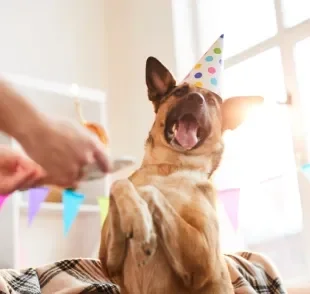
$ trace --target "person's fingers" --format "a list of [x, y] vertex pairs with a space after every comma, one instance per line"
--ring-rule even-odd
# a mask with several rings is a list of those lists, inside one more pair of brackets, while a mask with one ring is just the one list
[[20, 158], [18, 161], [18, 167], [23, 169], [26, 170], [34, 170], [36, 174], [36, 177], [42, 177], [46, 176], [46, 172], [42, 167], [32, 160], [27, 158]]
[[112, 167], [109, 159], [106, 153], [103, 148], [97, 147], [94, 152], [94, 158], [96, 159], [98, 167], [104, 172], [107, 173], [111, 171], [112, 169]]
[[38, 172], [34, 172], [28, 180], [19, 187], [19, 190], [23, 191], [28, 189], [33, 188], [40, 186], [39, 184], [41, 179], [43, 178], [41, 174], [38, 174]]
[[65, 181], [61, 179], [55, 178], [52, 176], [47, 176], [37, 181], [36, 185], [38, 186], [51, 185], [55, 186], [62, 187], [70, 186], [70, 184], [68, 184], [68, 181]]
[[54, 185], [55, 180], [53, 180], [53, 178], [47, 175], [37, 181], [36, 184], [37, 188], [39, 186], [50, 185]]
[[29, 174], [29, 177], [19, 186], [19, 190], [24, 190], [38, 186], [38, 183], [46, 174], [42, 167], [37, 164], [30, 159], [26, 158], [27, 157], [23, 157], [19, 159], [18, 160], [18, 165], [16, 169], [16, 172], [27, 173]]
[[67, 187], [64, 188], [75, 190], [78, 189], [79, 185], [79, 183], [77, 180], [75, 183], [71, 184], [69, 188]]
[[79, 158], [78, 163], [81, 165], [79, 166], [83, 166], [91, 164], [95, 161], [93, 153], [94, 152], [90, 149], [86, 149], [86, 151], [79, 155]]
[[79, 182], [77, 181], [67, 185], [64, 183], [63, 182], [59, 184], [55, 184], [56, 181], [53, 179], [49, 177], [50, 178], [45, 178], [40, 180], [36, 182], [34, 187], [38, 187], [48, 185], [56, 186], [60, 188], [67, 189], [71, 189], [76, 190], [78, 188], [79, 184]]
[[72, 165], [70, 170], [66, 175], [64, 181], [64, 185], [63, 183], [62, 187], [66, 187], [70, 186], [76, 182], [80, 175], [82, 167], [78, 164], [73, 164], [75, 165]]
[[1, 168], [5, 169], [9, 171], [14, 171], [18, 165], [18, 163], [19, 157], [14, 155], [15, 156], [9, 155], [11, 156], [7, 155], [9, 156], [1, 156]]
[[29, 173], [27, 177], [26, 175], [24, 179], [18, 186], [18, 190], [25, 189], [25, 188], [30, 189], [28, 188], [33, 188], [37, 187], [37, 183], [41, 178], [40, 174], [39, 176], [36, 171], [29, 171]]
[[24, 171], [20, 169], [13, 174], [8, 176], [7, 177], [2, 185], [2, 190], [1, 192], [5, 191], [5, 194], [9, 194], [17, 190], [19, 190], [19, 188], [26, 184], [33, 175], [33, 172], [31, 171]]
[[29, 179], [31, 180], [28, 180], [19, 187], [18, 190], [22, 191], [26, 191], [26, 190], [35, 188], [43, 186], [41, 185], [40, 185], [38, 180], [36, 181]]
[[73, 167], [72, 166], [70, 172], [65, 174], [56, 173], [56, 175], [52, 174], [48, 174], [40, 179], [36, 184], [37, 185], [53, 185], [65, 188], [68, 187], [74, 186], [78, 180], [78, 179], [81, 175], [80, 174], [80, 170], [78, 165], [77, 165]]
[[80, 168], [77, 179], [76, 178], [76, 182], [80, 181], [85, 175], [85, 170], [82, 168]]

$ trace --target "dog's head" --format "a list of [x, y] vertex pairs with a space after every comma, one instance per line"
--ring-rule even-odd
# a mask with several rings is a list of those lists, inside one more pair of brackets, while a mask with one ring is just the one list
[[223, 153], [222, 135], [225, 130], [230, 129], [234, 129], [239, 126], [244, 119], [247, 108], [264, 100], [260, 97], [233, 97], [223, 101], [221, 97], [210, 91], [185, 83], [177, 85], [173, 75], [155, 57], [148, 57], [146, 64], [146, 82], [148, 89], [148, 95], [153, 104], [156, 115], [155, 121], [151, 130], [147, 145], [152, 148], [160, 147], [165, 148], [165, 152], [176, 154], [176, 153], [188, 156], [195, 155], [202, 155], [209, 156], [213, 154]]

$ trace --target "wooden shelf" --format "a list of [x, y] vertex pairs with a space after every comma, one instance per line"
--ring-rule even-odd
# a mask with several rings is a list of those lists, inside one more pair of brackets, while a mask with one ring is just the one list
[[[43, 202], [40, 207], [40, 211], [49, 212], [62, 212], [63, 210], [63, 204], [61, 203], [55, 203], [47, 202]], [[80, 207], [79, 212], [84, 213], [99, 213], [100, 211], [99, 205], [95, 204], [82, 204]], [[24, 201], [20, 201], [20, 203], [19, 205], [22, 212], [23, 210], [23, 212], [28, 210], [28, 202]]]
[[32, 77], [18, 74], [6, 73], [1, 73], [1, 76], [5, 78], [7, 81], [11, 82], [14, 86], [25, 87], [34, 90], [56, 94], [69, 98], [74, 99], [77, 94], [79, 99], [89, 101], [98, 102], [102, 103], [106, 101], [106, 97], [104, 92], [97, 89], [93, 89], [85, 87], [79, 87], [75, 84], [65, 84], [56, 82], [46, 81], [42, 79]]

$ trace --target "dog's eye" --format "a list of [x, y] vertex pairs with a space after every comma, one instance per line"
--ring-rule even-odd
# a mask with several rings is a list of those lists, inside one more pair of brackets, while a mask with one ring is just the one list
[[179, 88], [174, 91], [173, 94], [174, 95], [178, 97], [181, 97], [187, 94], [189, 90], [188, 86], [184, 86], [181, 88]]
[[208, 96], [206, 99], [207, 104], [210, 106], [215, 106], [216, 104], [215, 99], [212, 97]]

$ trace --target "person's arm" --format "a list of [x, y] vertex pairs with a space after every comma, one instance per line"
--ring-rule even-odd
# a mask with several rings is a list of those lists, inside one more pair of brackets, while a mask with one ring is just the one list
[[0, 80], [0, 131], [4, 132], [10, 136], [14, 137], [22, 146], [27, 155], [44, 169], [46, 176], [40, 184], [44, 184], [57, 185], [65, 187], [73, 187], [84, 175], [87, 165], [96, 163], [101, 170], [105, 173], [111, 171], [109, 160], [107, 156], [102, 142], [83, 126], [74, 121], [60, 120], [56, 120], [41, 113], [23, 97], [15, 91], [5, 82]]
[[40, 125], [44, 118], [31, 104], [23, 96], [19, 94], [5, 81], [0, 79], [0, 131], [19, 140], [27, 134], [27, 130], [31, 129], [33, 130]]

